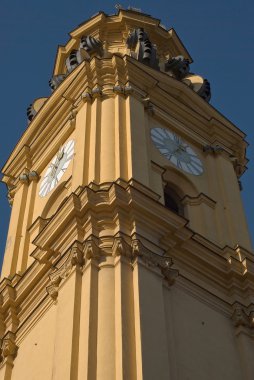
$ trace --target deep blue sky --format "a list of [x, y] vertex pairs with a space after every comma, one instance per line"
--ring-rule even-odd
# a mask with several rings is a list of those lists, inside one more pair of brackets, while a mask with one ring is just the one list
[[[160, 19], [167, 28], [174, 27], [194, 60], [191, 70], [205, 77], [211, 82], [212, 96], [211, 104], [215, 107], [247, 134], [247, 140], [250, 144], [247, 155], [250, 160], [249, 168], [242, 178], [243, 188], [242, 194], [252, 239], [254, 240], [253, 188], [254, 178], [254, 138], [253, 117], [254, 99], [253, 95], [254, 77], [254, 0], [216, 0], [210, 1], [198, 0], [194, 1], [186, 0], [171, 1], [167, 0], [149, 1], [135, 0], [135, 2], [119, 1], [125, 9], [130, 5], [142, 9], [142, 11]], [[50, 95], [48, 81], [51, 77], [57, 46], [68, 41], [68, 32], [101, 9], [109, 14], [115, 13], [114, 5], [118, 1], [53, 0], [36, 1], [28, 0], [0, 0], [0, 38], [1, 58], [0, 62], [1, 82], [1, 119], [0, 166], [2, 167], [26, 127], [26, 107], [36, 98]], [[6, 189], [4, 184], [0, 184], [0, 258], [3, 254], [10, 210], [6, 197]]]

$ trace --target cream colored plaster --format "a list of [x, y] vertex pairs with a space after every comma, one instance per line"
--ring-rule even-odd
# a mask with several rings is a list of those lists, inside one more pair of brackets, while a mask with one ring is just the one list
[[214, 310], [203, 303], [175, 288], [170, 291], [173, 297], [170, 304], [166, 290], [164, 294], [168, 318], [166, 323], [173, 323], [170, 316], [173, 312], [173, 320], [175, 340], [177, 378], [181, 379], [188, 378], [191, 380], [200, 379], [215, 380], [213, 379], [226, 380], [243, 379], [238, 353], [237, 351], [233, 328], [228, 317]]
[[[13, 372], [11, 377], [4, 379], [7, 380], [11, 379], [13, 380], [34, 379], [39, 380], [52, 379], [54, 369], [54, 347], [56, 327], [56, 308], [52, 307], [44, 316], [29, 332], [29, 333], [21, 343], [18, 351], [18, 355], [15, 360], [15, 364], [13, 368]], [[43, 357], [44, 362], [41, 361]]]
[[[85, 33], [101, 39], [108, 50], [107, 57], [92, 57], [75, 68], [46, 101], [21, 138], [3, 169], [3, 180], [8, 185], [13, 205], [0, 286], [1, 299], [0, 316], [1, 346], [0, 379], [9, 380], [159, 380], [205, 379], [232, 380], [253, 379], [254, 373], [251, 358], [253, 347], [254, 262], [237, 180], [246, 165], [244, 134], [184, 84], [123, 54], [128, 53], [125, 42], [130, 30], [143, 24], [157, 45], [162, 59], [181, 54], [188, 55], [173, 30], [167, 32], [158, 25], [160, 21], [138, 13], [121, 10], [117, 16], [98, 15], [72, 32], [70, 41], [58, 51], [55, 73], [63, 73], [65, 60], [70, 50], [78, 46], [80, 37]], [[158, 125], [171, 129], [192, 146], [203, 162], [204, 172], [199, 176], [190, 175], [178, 169], [159, 153], [150, 140], [150, 129]], [[41, 182], [49, 164], [61, 145], [71, 139], [75, 140], [75, 155], [58, 186], [43, 198], [38, 195]], [[164, 206], [163, 186], [170, 185], [178, 194], [184, 207], [184, 218]], [[19, 175], [31, 171], [38, 172], [38, 182], [21, 183]], [[221, 153], [203, 152], [203, 146], [218, 144], [224, 149]]]

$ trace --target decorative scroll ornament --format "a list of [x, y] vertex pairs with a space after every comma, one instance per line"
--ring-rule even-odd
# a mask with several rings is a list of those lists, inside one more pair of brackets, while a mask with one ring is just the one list
[[27, 109], [27, 117], [29, 122], [31, 122], [38, 112], [42, 107], [47, 100], [47, 98], [37, 98], [32, 104], [31, 103]]
[[53, 92], [60, 84], [61, 84], [66, 77], [66, 75], [65, 74], [62, 74], [54, 76], [49, 80], [49, 85]]
[[186, 84], [202, 98], [206, 101], [209, 102], [211, 98], [211, 91], [210, 84], [208, 80], [201, 77], [201, 76], [193, 74], [191, 74], [182, 79], [182, 83], [183, 82]]
[[30, 104], [27, 109], [27, 117], [30, 123], [31, 120], [32, 122], [32, 120], [36, 114], [36, 111], [34, 109], [32, 104]]
[[91, 54], [98, 54], [100, 57], [102, 54], [102, 45], [101, 41], [98, 40], [91, 36], [83, 36], [82, 38], [81, 36], [80, 46], [79, 50], [72, 50], [70, 54], [66, 60], [66, 64], [67, 72], [69, 73], [73, 71], [79, 64], [85, 60], [89, 60], [91, 58]]
[[91, 36], [83, 36], [82, 38], [81, 36], [80, 49], [84, 49], [89, 55], [93, 53], [98, 53], [96, 54], [102, 55], [102, 45], [101, 41], [98, 40]]
[[190, 66], [189, 68], [190, 63], [188, 59], [186, 59], [182, 56], [178, 56], [170, 59], [165, 63], [165, 71], [171, 73], [172, 75], [173, 76], [180, 80], [184, 78], [188, 73], [189, 75]]
[[139, 240], [134, 239], [132, 242], [132, 252], [133, 256], [140, 257], [141, 259], [146, 265], [159, 268], [166, 281], [167, 281], [169, 285], [172, 285], [175, 281], [179, 274], [178, 270], [172, 268], [173, 262], [171, 258], [167, 256], [165, 256], [159, 255], [151, 251], [145, 247], [143, 245]]
[[50, 275], [50, 284], [51, 285], [47, 286], [47, 291], [53, 300], [57, 299], [60, 283], [68, 277], [72, 271], [73, 267], [80, 268], [85, 264], [84, 253], [80, 245], [80, 244], [77, 243], [71, 248], [69, 253], [65, 261], [57, 267], [55, 269]]
[[133, 56], [139, 61], [145, 64], [158, 70], [159, 68], [158, 60], [157, 55], [157, 51], [155, 45], [153, 45], [148, 37], [147, 33], [145, 32], [143, 28], [138, 28], [133, 31], [129, 36], [127, 40], [127, 45], [130, 50], [132, 50]]
[[79, 50], [72, 50], [70, 54], [66, 60], [66, 65], [68, 73], [72, 72], [82, 61], [82, 56]]

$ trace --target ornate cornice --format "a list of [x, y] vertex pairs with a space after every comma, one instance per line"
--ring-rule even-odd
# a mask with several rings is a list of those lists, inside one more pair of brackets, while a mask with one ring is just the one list
[[[125, 182], [121, 180], [116, 182], [100, 185], [91, 183], [88, 187], [79, 187], [76, 192], [70, 195], [58, 211], [48, 220], [34, 242], [37, 246], [32, 257], [37, 258], [23, 275], [3, 280], [0, 285], [0, 325], [2, 333], [9, 330], [17, 334], [37, 311], [37, 307], [51, 298], [55, 301], [64, 283], [75, 270], [82, 274], [91, 263], [99, 269], [108, 256], [115, 266], [120, 260], [124, 260], [132, 267], [141, 264], [165, 280], [165, 284], [172, 285], [176, 278], [183, 278], [191, 284], [195, 278], [195, 284], [219, 300], [218, 304], [230, 306], [236, 302], [242, 303], [247, 313], [252, 316], [249, 305], [254, 304], [254, 262], [252, 253], [239, 246], [222, 248], [194, 233], [186, 225], [186, 220], [168, 210], [154, 198], [154, 194], [136, 181]], [[67, 223], [69, 227], [68, 244], [66, 244], [66, 227]]]
[[104, 263], [106, 257], [111, 257], [116, 258], [123, 257], [128, 261], [131, 266], [136, 265], [140, 259], [146, 267], [151, 268], [158, 269], [169, 285], [172, 285], [178, 275], [178, 271], [172, 268], [173, 264], [172, 260], [170, 257], [157, 254], [145, 247], [139, 239], [126, 237], [121, 235], [115, 236], [105, 236], [99, 239], [92, 235], [83, 243], [76, 241], [72, 246], [58, 261], [52, 268], [49, 276], [50, 284], [46, 287], [47, 292], [55, 302], [57, 298], [61, 284], [70, 276], [73, 270], [81, 270], [87, 266], [92, 261], [99, 267], [101, 263]]
[[58, 147], [73, 131], [75, 127], [75, 116], [84, 100], [93, 101], [98, 97], [102, 100], [109, 96], [133, 96], [143, 103], [145, 109], [154, 117], [170, 123], [184, 134], [188, 132], [193, 139], [199, 143], [201, 148], [205, 145], [213, 144], [216, 136], [219, 144], [229, 148], [229, 153], [237, 157], [239, 165], [246, 165], [244, 134], [242, 133], [220, 114], [200, 99], [192, 96], [191, 91], [187, 86], [164, 73], [156, 71], [142, 64], [131, 57], [127, 56], [121, 57], [116, 54], [109, 58], [94, 57], [90, 62], [85, 61], [75, 68], [54, 92], [37, 114], [20, 140], [3, 169], [4, 176], [3, 181], [10, 186], [16, 186], [19, 177], [25, 170], [40, 172], [49, 158], [48, 156], [54, 154]]

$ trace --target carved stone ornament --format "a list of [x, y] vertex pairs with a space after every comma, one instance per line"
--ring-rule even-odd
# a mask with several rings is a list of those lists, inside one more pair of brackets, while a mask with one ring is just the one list
[[178, 270], [172, 268], [173, 262], [171, 258], [167, 256], [162, 256], [152, 252], [145, 247], [143, 245], [139, 240], [133, 240], [132, 245], [133, 255], [141, 258], [144, 263], [149, 266], [156, 267], [160, 269], [162, 274], [170, 286], [171, 285], [172, 285], [179, 274]]
[[48, 293], [52, 298], [55, 301], [58, 295], [58, 290], [61, 283], [64, 280], [69, 276], [74, 266], [75, 267], [80, 267], [80, 268], [85, 264], [84, 253], [82, 249], [79, 245], [80, 244], [75, 244], [71, 249], [64, 262], [59, 265], [59, 268], [57, 265], [55, 269], [49, 276], [50, 280], [50, 285], [46, 288]]
[[128, 96], [130, 94], [134, 92], [132, 91], [134, 91], [132, 86], [124, 86], [118, 85], [113, 87], [113, 92], [117, 94]]
[[178, 57], [173, 57], [168, 60], [165, 64], [165, 70], [166, 72], [170, 72], [175, 78], [180, 80], [186, 76], [189, 73], [190, 67], [189, 68], [190, 63], [188, 59], [186, 59], [182, 56], [176, 56]]
[[30, 173], [29, 171], [28, 177], [30, 181], [32, 181], [37, 182], [39, 179], [40, 178], [37, 172], [35, 171], [31, 171]]
[[123, 237], [119, 236], [114, 239], [113, 248], [112, 247], [113, 252], [113, 256], [123, 256], [128, 258], [132, 261], [135, 257], [135, 255], [131, 246], [127, 243]]
[[242, 326], [253, 328], [254, 327], [253, 322], [253, 312], [250, 313], [250, 315], [248, 315], [243, 305], [239, 304], [240, 303], [235, 303], [233, 306], [234, 311], [232, 315], [232, 320], [235, 327]]
[[82, 61], [82, 56], [79, 50], [72, 50], [67, 59], [66, 60], [66, 66], [68, 73], [72, 72]]
[[209, 102], [211, 98], [211, 90], [209, 81], [198, 75], [194, 74], [190, 74], [182, 78], [182, 83], [183, 82], [187, 85], [202, 98], [206, 101]]
[[127, 40], [127, 45], [130, 50], [133, 50], [134, 55], [132, 56], [135, 56], [137, 60], [145, 64], [158, 70], [159, 68], [158, 60], [157, 55], [157, 50], [154, 44], [152, 44], [147, 34], [144, 30], [143, 28], [139, 28], [132, 31]]
[[30, 104], [27, 109], [27, 117], [29, 122], [32, 121], [33, 117], [34, 118], [36, 114], [36, 112], [33, 107], [33, 104]]
[[211, 91], [210, 82], [206, 79], [205, 78], [202, 86], [197, 92], [198, 95], [206, 101], [209, 102], [211, 98]]
[[19, 181], [23, 184], [28, 184], [29, 182], [28, 174], [24, 173], [22, 173], [19, 177]]
[[97, 98], [102, 96], [102, 89], [98, 86], [96, 87], [93, 89], [92, 88], [91, 94], [93, 98]]
[[1, 357], [2, 361], [6, 358], [14, 359], [16, 357], [18, 349], [18, 347], [15, 342], [15, 334], [11, 332], [8, 332], [4, 337], [2, 340], [1, 345]]
[[100, 55], [102, 54], [102, 45], [101, 41], [98, 40], [91, 36], [85, 36], [81, 37], [80, 45], [80, 49], [84, 49], [89, 55], [92, 53], [96, 53]]
[[[77, 50], [72, 50], [66, 60], [66, 64], [67, 72], [69, 73], [73, 71], [82, 61], [91, 59], [91, 54], [97, 54], [98, 56], [102, 56], [102, 45], [101, 41], [98, 40], [91, 36], [82, 36], [80, 42], [80, 48]], [[55, 87], [55, 83], [53, 82], [58, 82], [57, 78], [56, 80], [49, 84]]]
[[66, 77], [66, 75], [65, 74], [62, 74], [54, 76], [49, 80], [49, 85], [53, 92], [60, 84], [61, 84]]
[[28, 122], [30, 123], [34, 118], [39, 111], [45, 103], [47, 99], [47, 98], [44, 97], [42, 98], [35, 99], [33, 103], [29, 105], [29, 107], [27, 109], [27, 114]]

